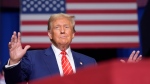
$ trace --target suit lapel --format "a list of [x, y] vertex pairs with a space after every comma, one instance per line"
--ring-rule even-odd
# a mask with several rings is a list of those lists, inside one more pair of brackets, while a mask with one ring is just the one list
[[59, 74], [59, 71], [56, 59], [55, 55], [51, 47], [45, 50], [45, 56], [43, 58], [45, 62], [45, 63], [47, 66], [47, 67], [49, 70], [51, 74]]
[[76, 69], [77, 69], [84, 66], [83, 62], [82, 62], [77, 54], [73, 51], [72, 52], [73, 57], [74, 61], [74, 62]]
[[[56, 59], [55, 55], [51, 47], [45, 50], [45, 56], [43, 57], [44, 61], [47, 66], [47, 67], [51, 74], [60, 74], [59, 71], [58, 65]], [[75, 67], [77, 69], [84, 66], [84, 63], [80, 60], [80, 56], [77, 55], [79, 54], [76, 54], [73, 50], [72, 53], [74, 61]]]

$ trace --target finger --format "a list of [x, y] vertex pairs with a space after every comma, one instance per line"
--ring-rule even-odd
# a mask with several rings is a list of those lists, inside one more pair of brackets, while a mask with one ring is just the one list
[[11, 46], [11, 42], [9, 42], [8, 45], [9, 49], [13, 48]]
[[125, 60], [121, 59], [120, 61], [123, 63], [126, 63]]
[[13, 36], [14, 34], [14, 43], [17, 43], [17, 38], [15, 30]]
[[14, 30], [12, 37], [11, 36], [11, 40], [12, 46], [15, 42], [15, 32]]
[[13, 41], [14, 35], [12, 35], [11, 40], [11, 44], [15, 43]]
[[8, 45], [10, 51], [13, 50], [16, 46], [15, 47], [13, 43], [13, 46], [11, 42], [9, 42]]
[[129, 59], [127, 60], [130, 61], [132, 60], [135, 53], [135, 51], [133, 51], [130, 55]]
[[136, 62], [138, 62], [142, 60], [142, 55], [141, 55], [137, 58]]
[[27, 51], [31, 46], [30, 45], [26, 45], [24, 49], [24, 51]]
[[17, 39], [20, 44], [21, 41], [21, 35], [19, 31], [18, 34], [18, 39]]
[[141, 51], [137, 51], [134, 56], [133, 59], [133, 61], [136, 61], [138, 56], [140, 52]]

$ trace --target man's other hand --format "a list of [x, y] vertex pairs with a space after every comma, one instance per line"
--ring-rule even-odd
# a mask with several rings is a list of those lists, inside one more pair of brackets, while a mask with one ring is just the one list
[[120, 61], [123, 63], [134, 63], [138, 62], [142, 59], [142, 55], [139, 55], [140, 51], [135, 52], [137, 51], [133, 51], [130, 55], [127, 61], [126, 61], [122, 59]]

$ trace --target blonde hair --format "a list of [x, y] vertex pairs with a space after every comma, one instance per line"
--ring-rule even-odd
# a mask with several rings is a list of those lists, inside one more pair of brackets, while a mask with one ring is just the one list
[[71, 23], [73, 27], [73, 31], [76, 32], [75, 29], [75, 20], [74, 19], [75, 17], [67, 14], [61, 13], [57, 13], [59, 14], [52, 14], [49, 19], [48, 22], [48, 30], [50, 30], [52, 25], [52, 22], [57, 19], [59, 18], [63, 18], [61, 17], [66, 18], [71, 22]]

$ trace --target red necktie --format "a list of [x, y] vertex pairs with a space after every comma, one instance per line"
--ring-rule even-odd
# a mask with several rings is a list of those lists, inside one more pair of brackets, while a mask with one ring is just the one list
[[64, 51], [61, 52], [62, 56], [62, 60], [61, 58], [62, 64], [63, 74], [66, 75], [74, 73], [73, 72], [73, 70], [69, 61], [66, 56], [66, 52]]

